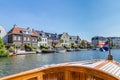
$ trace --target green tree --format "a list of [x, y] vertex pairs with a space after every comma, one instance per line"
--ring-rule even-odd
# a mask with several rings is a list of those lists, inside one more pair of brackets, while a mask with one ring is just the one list
[[87, 47], [88, 49], [91, 48], [90, 43], [87, 42]]
[[77, 46], [77, 49], [79, 45], [79, 41], [77, 39], [75, 42], [76, 45], [75, 49]]
[[111, 42], [110, 47], [112, 48], [116, 48], [116, 46], [112, 43], [114, 42]]
[[85, 43], [83, 39], [81, 42], [81, 48], [85, 48]]
[[5, 49], [4, 44], [2, 39], [0, 37], [0, 49]]
[[9, 53], [7, 52], [5, 47], [4, 44], [3, 40], [0, 38], [0, 57], [8, 57], [9, 55]]
[[78, 44], [78, 40], [76, 40], [75, 43]]
[[74, 43], [71, 43], [71, 48], [74, 48]]
[[63, 43], [65, 41], [62, 39], [60, 39], [60, 43]]
[[39, 35], [37, 40], [39, 41], [42, 41], [42, 39]]

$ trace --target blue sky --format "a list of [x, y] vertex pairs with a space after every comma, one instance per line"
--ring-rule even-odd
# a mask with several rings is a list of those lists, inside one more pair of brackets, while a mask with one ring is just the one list
[[81, 39], [91, 40], [91, 37], [98, 36], [116, 36], [120, 37], [120, 0], [0, 0], [0, 25], [4, 26], [6, 30], [7, 31], [8, 31], [12, 28], [14, 24], [16, 24], [21, 27], [28, 27], [38, 30], [42, 30], [48, 32], [59, 33], [68, 32], [68, 34], [73, 35], [79, 35]]

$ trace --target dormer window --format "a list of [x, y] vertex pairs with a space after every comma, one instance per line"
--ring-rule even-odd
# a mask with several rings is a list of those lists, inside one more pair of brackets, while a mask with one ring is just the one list
[[29, 32], [27, 31], [24, 33], [29, 34]]
[[22, 31], [18, 31], [21, 33], [22, 33]]
[[42, 37], [45, 37], [44, 33], [43, 35], [42, 33]]
[[46, 36], [51, 37], [51, 35], [49, 34]]
[[26, 30], [25, 30], [20, 31], [24, 34], [31, 34], [30, 31]]
[[41, 32], [39, 35], [42, 36]]

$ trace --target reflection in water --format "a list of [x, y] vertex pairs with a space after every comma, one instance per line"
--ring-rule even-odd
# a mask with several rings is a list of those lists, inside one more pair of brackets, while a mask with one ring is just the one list
[[[44, 65], [54, 64], [66, 62], [77, 61], [85, 60], [100, 59], [107, 59], [107, 57], [108, 53], [104, 53], [97, 51], [89, 50], [87, 51], [71, 52], [61, 53], [57, 53], [41, 54], [35, 54], [23, 55], [19, 55], [15, 57], [5, 58], [0, 58], [0, 77], [6, 76], [12, 74], [27, 70], [34, 69], [34, 68], [38, 68]], [[120, 50], [112, 50], [112, 53], [114, 57], [114, 59], [118, 61], [119, 63], [120, 61], [120, 57], [119, 59], [120, 54]]]

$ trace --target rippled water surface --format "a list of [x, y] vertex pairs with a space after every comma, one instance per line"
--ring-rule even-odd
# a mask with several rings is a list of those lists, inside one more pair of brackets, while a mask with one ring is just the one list
[[[109, 52], [105, 52], [105, 53], [95, 50], [82, 50], [84, 51], [74, 52], [59, 53], [55, 53], [41, 54], [43, 53], [39, 54], [35, 54], [23, 55], [17, 55], [16, 57], [4, 58], [0, 58], [0, 77], [6, 76], [12, 74], [13, 74], [24, 71], [36, 68], [38, 68], [45, 65], [54, 64], [66, 62], [80, 61], [85, 60], [100, 59], [107, 59], [108, 53]], [[119, 62], [120, 62], [120, 50], [118, 49], [114, 49], [116, 50], [112, 50], [111, 52], [114, 57], [115, 60]]]

